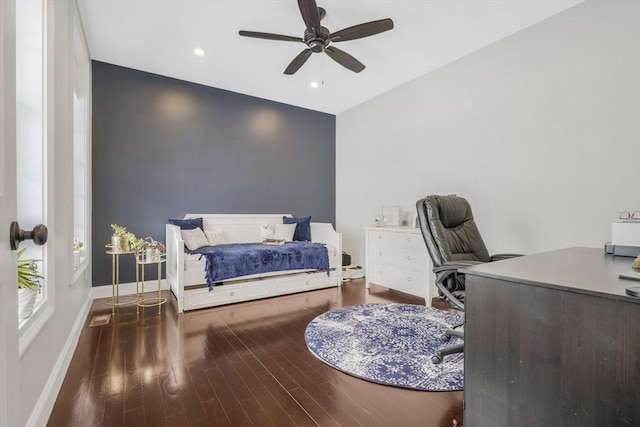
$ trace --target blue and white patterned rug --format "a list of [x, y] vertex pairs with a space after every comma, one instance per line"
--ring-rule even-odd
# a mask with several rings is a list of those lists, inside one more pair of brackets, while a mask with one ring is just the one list
[[431, 363], [431, 357], [438, 349], [462, 342], [454, 336], [450, 341], [443, 341], [441, 337], [445, 330], [462, 322], [463, 318], [455, 314], [424, 306], [407, 304], [368, 304], [349, 306], [326, 312], [310, 322], [305, 330], [305, 340], [310, 351], [321, 360], [333, 367], [351, 375], [377, 383], [420, 390], [437, 391], [463, 390], [463, 354], [448, 355], [440, 365]]

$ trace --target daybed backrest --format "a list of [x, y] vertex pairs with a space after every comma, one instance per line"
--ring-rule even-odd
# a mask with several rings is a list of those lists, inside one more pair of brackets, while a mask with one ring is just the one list
[[214, 232], [221, 229], [224, 231], [225, 240], [229, 243], [240, 243], [259, 242], [261, 225], [266, 224], [282, 223], [282, 217], [285, 216], [291, 217], [291, 214], [186, 214], [184, 218], [203, 218], [204, 231]]

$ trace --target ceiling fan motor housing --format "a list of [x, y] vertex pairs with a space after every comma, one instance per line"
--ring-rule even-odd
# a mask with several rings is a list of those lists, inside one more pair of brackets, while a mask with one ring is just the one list
[[322, 52], [330, 43], [330, 32], [326, 27], [321, 27], [319, 33], [315, 33], [305, 30], [304, 37], [304, 41], [312, 52], [317, 53]]

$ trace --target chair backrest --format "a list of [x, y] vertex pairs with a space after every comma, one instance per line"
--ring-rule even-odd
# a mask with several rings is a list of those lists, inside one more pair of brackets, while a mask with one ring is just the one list
[[434, 267], [438, 267], [449, 261], [471, 261], [490, 262], [491, 258], [474, 220], [471, 208], [466, 199], [453, 195], [431, 195], [417, 201], [416, 205], [419, 224], [429, 253], [432, 259]]

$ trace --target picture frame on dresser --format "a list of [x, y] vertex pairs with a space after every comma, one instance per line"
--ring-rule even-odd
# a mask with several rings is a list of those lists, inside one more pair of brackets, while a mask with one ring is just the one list
[[400, 225], [400, 206], [383, 206], [382, 210], [383, 222], [384, 226], [396, 227]]

